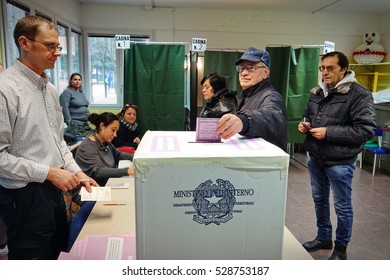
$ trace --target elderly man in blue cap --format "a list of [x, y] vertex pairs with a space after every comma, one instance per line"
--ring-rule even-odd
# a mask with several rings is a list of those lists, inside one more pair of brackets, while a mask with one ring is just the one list
[[252, 138], [256, 138], [260, 137], [272, 143], [286, 151], [287, 147], [287, 115], [286, 110], [282, 96], [271, 84], [269, 78], [271, 62], [269, 52], [250, 47], [246, 51], [235, 63], [237, 71], [239, 74], [239, 80], [243, 90], [242, 94], [238, 99], [238, 111], [234, 114], [227, 114], [222, 117], [219, 122], [217, 131], [221, 138], [227, 139], [238, 133], [246, 137]]

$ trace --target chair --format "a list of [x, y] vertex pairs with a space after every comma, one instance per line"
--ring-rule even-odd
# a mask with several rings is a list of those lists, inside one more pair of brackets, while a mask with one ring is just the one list
[[380, 169], [381, 157], [381, 155], [386, 154], [390, 154], [390, 148], [383, 147], [382, 144], [382, 140], [383, 132], [381, 126], [377, 126], [375, 133], [375, 135], [377, 138], [377, 142], [373, 140], [371, 140], [367, 141], [365, 145], [363, 147], [362, 153], [360, 161], [360, 168], [361, 168], [365, 153], [367, 150], [372, 152], [374, 153], [374, 157], [373, 166], [372, 176], [375, 176], [376, 166], [378, 162], [378, 169]]
[[132, 154], [136, 153], [135, 152], [135, 151], [134, 147], [126, 146], [121, 146], [123, 147], [118, 147], [117, 150], [127, 153]]
[[96, 202], [97, 201], [86, 201], [81, 207], [70, 224], [69, 235], [68, 248], [68, 252], [70, 251], [80, 232], [85, 223], [89, 216]]

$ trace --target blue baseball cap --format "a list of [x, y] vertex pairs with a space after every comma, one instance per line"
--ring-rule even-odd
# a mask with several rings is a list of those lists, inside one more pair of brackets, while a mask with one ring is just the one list
[[264, 50], [261, 50], [251, 47], [246, 50], [246, 51], [241, 57], [241, 58], [236, 61], [235, 64], [236, 65], [240, 65], [243, 60], [245, 60], [253, 62], [262, 62], [269, 68], [271, 64], [271, 60], [270, 56], [268, 52]]

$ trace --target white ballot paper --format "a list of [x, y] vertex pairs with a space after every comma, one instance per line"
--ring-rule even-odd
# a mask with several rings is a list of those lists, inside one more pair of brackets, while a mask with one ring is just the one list
[[133, 162], [130, 160], [119, 160], [118, 164], [118, 168], [127, 168], [133, 166]]
[[108, 187], [114, 189], [112, 188], [119, 189], [128, 189], [130, 185], [129, 183], [109, 183], [104, 187]]
[[99, 187], [92, 187], [92, 191], [90, 194], [85, 188], [81, 188], [80, 194], [81, 196], [81, 200], [84, 201], [111, 201], [111, 188]]

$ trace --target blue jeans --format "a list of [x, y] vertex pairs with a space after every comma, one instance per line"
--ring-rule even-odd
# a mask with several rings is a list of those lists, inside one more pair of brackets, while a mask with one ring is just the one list
[[329, 201], [330, 189], [332, 189], [335, 212], [337, 216], [337, 223], [335, 244], [341, 245], [347, 247], [351, 237], [353, 220], [352, 195], [352, 184], [353, 174], [356, 167], [356, 164], [336, 165], [326, 167], [318, 165], [310, 159], [309, 160], [308, 164], [311, 180], [312, 195], [314, 202], [317, 221], [317, 239], [322, 240], [332, 240], [332, 226], [330, 216], [330, 208]]

